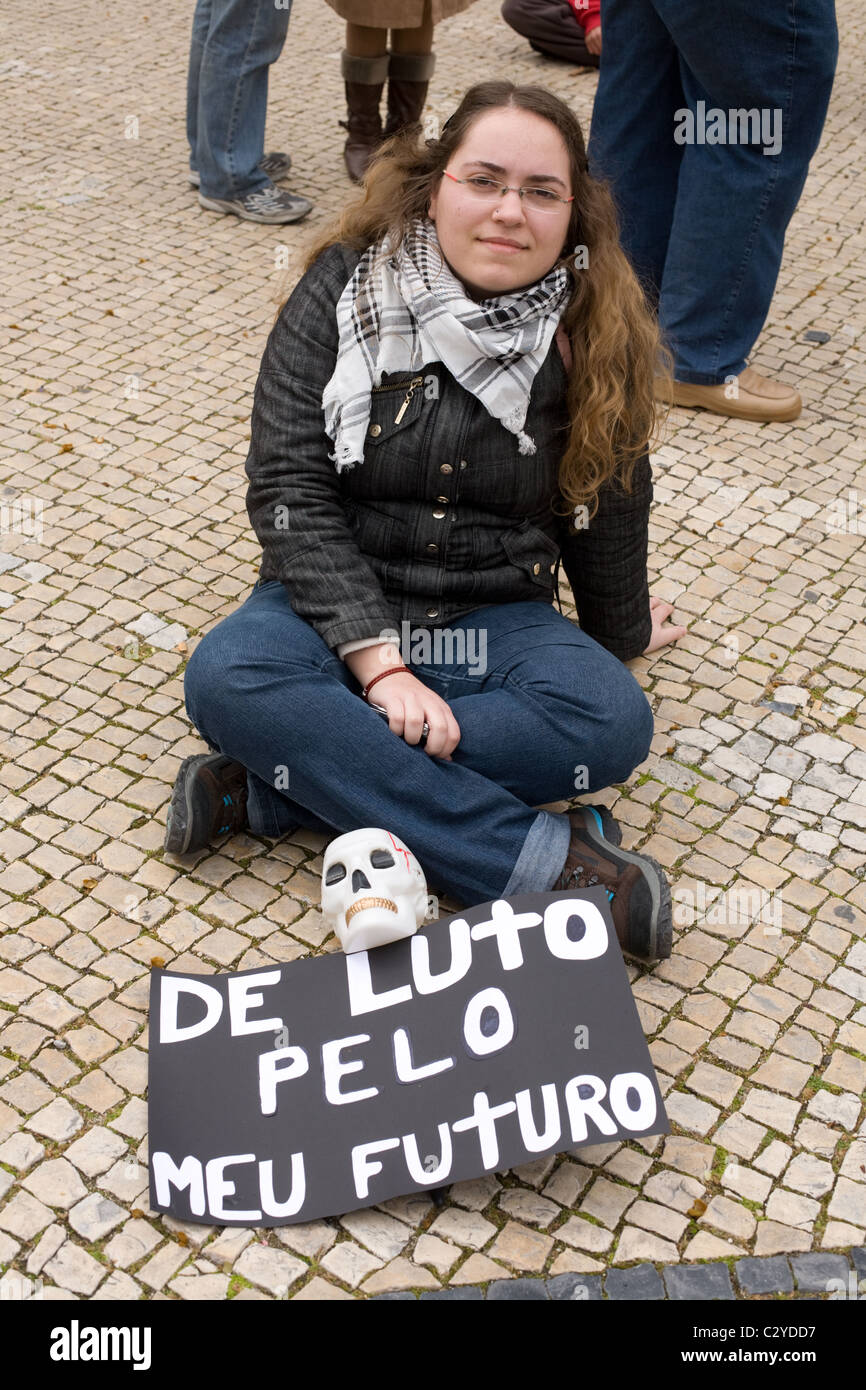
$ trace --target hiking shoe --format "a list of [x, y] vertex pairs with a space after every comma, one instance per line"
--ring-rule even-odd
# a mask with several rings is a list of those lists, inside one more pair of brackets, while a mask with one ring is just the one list
[[[286, 177], [292, 166], [292, 160], [289, 154], [282, 152], [267, 152], [259, 162], [258, 168], [268, 176], [272, 181], [276, 182]], [[200, 187], [200, 175], [198, 170], [189, 169], [189, 184], [194, 187]]]
[[584, 829], [594, 843], [598, 843], [598, 836], [617, 847], [621, 844], [622, 834], [620, 827], [607, 807], [601, 804], [577, 806], [569, 815], [573, 825], [575, 817], [582, 817]]
[[247, 790], [246, 771], [242, 765], [218, 753], [191, 756], [183, 761], [177, 776], [167, 816], [164, 849], [166, 853], [181, 855], [206, 848], [211, 841], [247, 828], [246, 810]]
[[653, 858], [622, 849], [604, 836], [595, 814], [596, 808], [583, 807], [569, 815], [572, 831], [566, 863], [552, 891], [601, 886], [606, 890], [617, 938], [623, 952], [648, 961], [669, 958], [672, 947], [672, 910], [669, 886], [660, 865]]
[[281, 224], [298, 222], [308, 215], [312, 208], [312, 203], [304, 197], [276, 188], [272, 183], [261, 189], [234, 200], [224, 200], [206, 197], [200, 190], [198, 196], [199, 203], [204, 209], [235, 215], [244, 220], [269, 224]]

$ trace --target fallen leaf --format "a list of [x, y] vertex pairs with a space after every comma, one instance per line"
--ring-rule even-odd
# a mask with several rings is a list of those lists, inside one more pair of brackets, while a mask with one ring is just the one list
[[707, 1203], [700, 1199], [696, 1199], [692, 1205], [688, 1210], [687, 1215], [692, 1218], [697, 1218], [704, 1214], [707, 1208]]
[[790, 799], [787, 797], [781, 797], [777, 799], [777, 804], [780, 804], [786, 806], [790, 804]]
[[177, 1232], [176, 1237], [177, 1243], [183, 1247], [187, 1247], [189, 1244], [189, 1238], [186, 1232]]
[[96, 878], [85, 878], [82, 882], [82, 889], [87, 892], [89, 892], [98, 885], [99, 880]]
[[142, 1209], [138, 1208], [132, 1208], [130, 1214], [133, 1218], [137, 1218], [139, 1219], [144, 1218], [145, 1213]]
[[63, 454], [64, 453], [73, 451], [74, 446], [70, 443], [63, 443], [60, 450]]
[[157, 968], [165, 968], [165, 959], [159, 956], [154, 956], [150, 962], [151, 966]]

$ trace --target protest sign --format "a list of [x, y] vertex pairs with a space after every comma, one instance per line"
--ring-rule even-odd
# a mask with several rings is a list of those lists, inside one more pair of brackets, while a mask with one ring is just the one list
[[196, 976], [153, 970], [151, 991], [149, 1122], [151, 1207], [184, 1220], [269, 1227], [336, 1214], [513, 1166], [575, 1146], [669, 1132], [669, 1127], [602, 888], [574, 893], [535, 893], [483, 904], [430, 924], [413, 937], [369, 952], [331, 955], [227, 975]]

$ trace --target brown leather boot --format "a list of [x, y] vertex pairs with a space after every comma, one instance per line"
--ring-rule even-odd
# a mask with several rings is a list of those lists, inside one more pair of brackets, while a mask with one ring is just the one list
[[648, 960], [667, 959], [672, 953], [672, 913], [670, 891], [663, 871], [656, 861], [650, 857], [621, 849], [604, 836], [593, 818], [585, 814], [585, 809], [569, 815], [572, 829], [570, 845], [563, 870], [553, 887], [553, 891], [600, 886], [606, 890], [617, 938], [623, 952]]
[[343, 50], [341, 57], [342, 74], [344, 78], [348, 116], [348, 120], [339, 122], [348, 132], [344, 155], [347, 171], [352, 182], [361, 182], [368, 166], [383, 139], [380, 111], [380, 102], [388, 71], [388, 53], [372, 58], [358, 56]]
[[429, 83], [435, 67], [435, 55], [431, 52], [420, 54], [407, 54], [390, 52], [389, 56], [388, 79], [388, 111], [384, 134], [385, 139], [419, 121], [426, 101]]

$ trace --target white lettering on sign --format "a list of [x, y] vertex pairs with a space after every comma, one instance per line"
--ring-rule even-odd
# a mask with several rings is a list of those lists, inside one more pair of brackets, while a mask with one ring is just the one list
[[373, 992], [368, 951], [359, 951], [346, 956], [346, 967], [351, 1017], [410, 1001], [412, 997], [411, 987], [407, 984], [378, 995]]
[[[207, 1032], [219, 1021], [223, 1007], [222, 995], [214, 987], [198, 980], [167, 976], [161, 977], [159, 1042], [165, 1044], [189, 1040]], [[177, 1016], [179, 999], [183, 993], [203, 1000], [206, 1006], [205, 1016], [196, 1023], [182, 1027], [178, 1026]]]
[[326, 1043], [322, 1048], [322, 1063], [326, 1098], [333, 1105], [341, 1105], [355, 1102], [378, 1095], [379, 1091], [376, 1086], [344, 1093], [339, 1086], [343, 1076], [363, 1070], [365, 1063], [360, 1059], [343, 1061], [340, 1055], [344, 1049], [370, 1042], [370, 1035], [364, 1034], [344, 1038]]
[[154, 1176], [157, 1202], [162, 1206], [169, 1206], [171, 1201], [170, 1187], [174, 1187], [178, 1191], [189, 1189], [189, 1203], [191, 1212], [197, 1216], [203, 1215], [206, 1209], [204, 1185], [200, 1160], [192, 1156], [185, 1157], [178, 1168], [166, 1152], [157, 1152], [152, 1155], [151, 1165]]
[[491, 916], [488, 921], [474, 925], [471, 930], [472, 940], [478, 941], [491, 937], [495, 938], [498, 946], [502, 968], [507, 971], [516, 969], [523, 965], [524, 960], [519, 938], [519, 931], [538, 925], [542, 920], [541, 916], [536, 912], [515, 913], [509, 902], [501, 900], [491, 904]]
[[260, 1055], [258, 1060], [260, 1104], [262, 1115], [274, 1115], [277, 1110], [277, 1100], [276, 1089], [278, 1084], [301, 1076], [307, 1073], [309, 1066], [307, 1055], [300, 1047], [291, 1046], [274, 1050]]
[[447, 970], [433, 975], [430, 971], [430, 946], [428, 938], [423, 934], [416, 934], [411, 939], [411, 965], [414, 985], [419, 994], [428, 995], [440, 991], [463, 979], [471, 967], [472, 951], [469, 924], [462, 918], [451, 919], [449, 930], [449, 936], [451, 952], [451, 962]]
[[[544, 936], [551, 954], [564, 960], [587, 960], [596, 958], [604, 954], [608, 946], [608, 934], [606, 925], [600, 911], [594, 904], [582, 901], [565, 900], [553, 904], [546, 909], [544, 916]], [[568, 933], [575, 923], [577, 928], [574, 937]]]
[[264, 1002], [263, 994], [250, 992], [260, 985], [265, 986], [279, 984], [282, 975], [278, 969], [249, 975], [230, 976], [228, 980], [228, 995], [229, 1013], [232, 1036], [238, 1036], [262, 1032], [278, 1032], [283, 1026], [282, 1018], [271, 1018], [250, 1021], [247, 1016], [249, 1008], [261, 1007]]
[[[467, 1046], [476, 1057], [485, 1056], [501, 1050], [513, 1040], [515, 1029], [513, 1017], [507, 998], [501, 990], [495, 987], [490, 987], [477, 993], [468, 1002], [463, 1017], [463, 1032]], [[495, 1015], [495, 1022], [489, 1016]]]
[[535, 1123], [530, 1090], [526, 1089], [517, 1092], [515, 1098], [517, 1109], [517, 1115], [523, 1144], [531, 1152], [540, 1153], [550, 1148], [559, 1140], [561, 1133], [560, 1108], [555, 1085], [548, 1083], [541, 1086], [544, 1128], [540, 1134]]
[[370, 1178], [382, 1172], [383, 1166], [378, 1160], [372, 1159], [372, 1154], [381, 1153], [400, 1146], [400, 1140], [396, 1137], [353, 1146], [351, 1157], [353, 1176], [356, 1193], [359, 1199], [366, 1199], [369, 1193]]
[[403, 1083], [414, 1082], [440, 1073], [453, 1067], [456, 1061], [453, 1056], [442, 1058], [418, 1067], [414, 1065], [411, 1045], [408, 1032], [402, 1028], [396, 1030], [393, 1035], [393, 1048], [396, 1079]]
[[260, 1210], [249, 1210], [225, 1209], [223, 1205], [224, 1199], [236, 1193], [235, 1183], [224, 1175], [226, 1167], [254, 1163], [256, 1159], [254, 1153], [228, 1156], [212, 1159], [205, 1164], [205, 1179], [207, 1187], [209, 1215], [216, 1220], [238, 1220], [251, 1223], [261, 1220], [262, 1214]]

